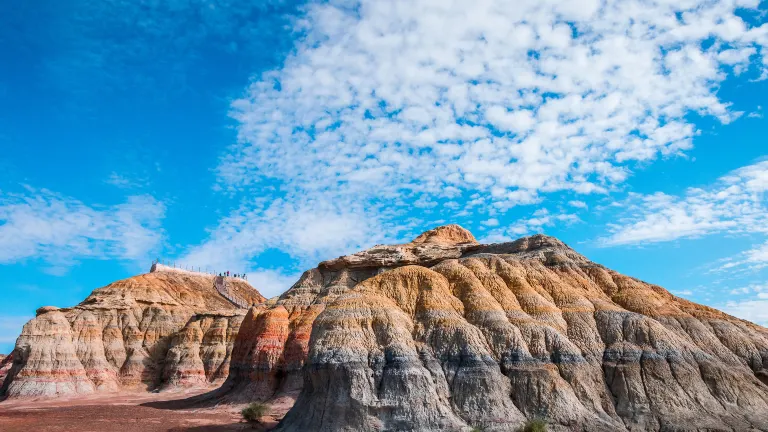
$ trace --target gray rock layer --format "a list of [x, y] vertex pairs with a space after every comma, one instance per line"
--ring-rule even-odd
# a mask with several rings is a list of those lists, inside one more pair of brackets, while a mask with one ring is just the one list
[[[551, 430], [628, 431], [768, 431], [768, 387], [765, 382], [768, 365], [768, 330], [672, 295], [662, 288], [622, 275], [587, 260], [554, 238], [536, 236], [501, 245], [462, 244], [451, 251], [449, 246], [413, 245], [421, 251], [382, 247], [321, 265], [313, 286], [330, 286], [327, 270], [360, 278], [351, 288], [338, 290], [325, 304], [312, 326], [301, 393], [277, 430], [284, 431], [452, 431], [480, 427], [486, 430], [514, 430], [530, 418], [547, 418]], [[306, 291], [309, 274], [291, 290]], [[290, 290], [281, 300], [292, 297]], [[370, 276], [361, 277], [366, 268]]]

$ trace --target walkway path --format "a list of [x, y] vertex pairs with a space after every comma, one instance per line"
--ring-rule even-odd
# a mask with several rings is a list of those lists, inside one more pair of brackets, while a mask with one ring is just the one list
[[219, 293], [228, 300], [232, 303], [240, 308], [248, 308], [249, 306], [246, 302], [238, 298], [231, 290], [229, 284], [224, 276], [214, 276], [214, 286]]

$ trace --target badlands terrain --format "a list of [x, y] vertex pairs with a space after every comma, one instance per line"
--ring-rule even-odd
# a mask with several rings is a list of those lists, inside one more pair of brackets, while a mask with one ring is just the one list
[[[320, 263], [278, 298], [266, 300], [245, 281], [161, 268], [96, 290], [82, 303], [70, 309], [43, 308], [24, 328], [9, 361], [0, 360], [0, 373], [5, 373], [0, 406], [0, 430], [67, 430], [78, 415], [95, 423], [113, 417], [124, 430], [238, 430], [251, 427], [238, 421], [237, 410], [248, 402], [261, 401], [272, 407], [261, 428], [292, 431], [516, 430], [529, 419], [545, 419], [552, 431], [768, 431], [768, 329], [676, 297], [663, 288], [620, 274], [588, 260], [555, 238], [538, 235], [506, 243], [483, 245], [461, 226], [449, 225], [426, 232], [407, 244], [376, 246], [365, 251]], [[135, 422], [125, 422], [135, 412]]]

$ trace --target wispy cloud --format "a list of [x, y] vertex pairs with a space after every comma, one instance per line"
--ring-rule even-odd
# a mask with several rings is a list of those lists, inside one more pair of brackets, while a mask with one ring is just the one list
[[115, 172], [112, 172], [105, 181], [105, 183], [109, 184], [122, 189], [135, 189], [145, 187], [148, 183], [147, 179], [143, 178], [131, 178], [127, 176], [122, 175]]
[[550, 213], [550, 210], [542, 209], [536, 210], [530, 218], [518, 220], [514, 224], [496, 229], [489, 232], [483, 240], [485, 242], [493, 242], [510, 241], [525, 235], [531, 234], [544, 233], [545, 229], [551, 227], [559, 225], [568, 225], [582, 221], [577, 215], [566, 213]]
[[[0, 316], [0, 344], [7, 344], [12, 345], [16, 340], [20, 334], [24, 324], [34, 317], [31, 316]], [[5, 352], [1, 354], [9, 354]]]
[[752, 322], [764, 326], [768, 327], [768, 299], [749, 299], [751, 300], [737, 301], [732, 301], [716, 306], [719, 309], [729, 314]]
[[756, 271], [768, 267], [768, 242], [747, 250], [736, 256], [727, 258], [723, 260], [721, 266], [716, 269], [718, 271], [722, 271], [727, 270], [732, 271], [736, 269], [741, 270]]
[[162, 203], [147, 195], [129, 197], [124, 203], [112, 206], [90, 206], [73, 198], [64, 196], [45, 189], [28, 188], [25, 194], [7, 193], [0, 195], [0, 263], [12, 263], [31, 258], [43, 260], [55, 268], [62, 268], [83, 258], [136, 260], [148, 258], [148, 254], [160, 245], [163, 235], [160, 222], [164, 216], [165, 208]]
[[[631, 194], [625, 202], [621, 203], [624, 217], [620, 217], [618, 223], [611, 225], [610, 235], [601, 240], [604, 245], [646, 244], [707, 235], [718, 233], [747, 233], [768, 234], [768, 220], [765, 216], [768, 211], [768, 204], [765, 193], [768, 188], [768, 161], [763, 161], [736, 170], [719, 179], [717, 183], [707, 188], [690, 188], [681, 196], [675, 196], [659, 193], [649, 195]], [[763, 259], [768, 260], [767, 252], [758, 248], [744, 256], [744, 261], [756, 263]]]

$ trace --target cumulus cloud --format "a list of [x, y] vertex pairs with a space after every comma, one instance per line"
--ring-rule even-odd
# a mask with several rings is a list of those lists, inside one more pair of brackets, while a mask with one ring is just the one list
[[588, 206], [584, 201], [576, 200], [571, 200], [573, 201], [569, 201], [568, 204], [569, 205], [576, 208], [584, 209], [588, 208]]
[[161, 244], [163, 233], [160, 224], [165, 212], [165, 207], [162, 203], [147, 195], [129, 197], [124, 203], [108, 207], [100, 206], [89, 206], [73, 198], [64, 196], [45, 189], [37, 190], [28, 188], [26, 194], [16, 194], [8, 193], [0, 195], [0, 263], [11, 263], [30, 258], [41, 259], [56, 267], [65, 266], [81, 258], [135, 260], [144, 259]]
[[284, 292], [294, 284], [299, 278], [301, 274], [287, 274], [278, 270], [259, 270], [252, 273], [247, 274], [248, 280], [251, 285], [257, 288], [260, 293], [267, 298], [270, 298], [279, 295]]
[[[268, 186], [276, 209], [285, 209], [285, 218], [266, 215], [269, 205], [247, 203], [222, 220], [207, 242], [191, 251], [187, 259], [238, 261], [243, 267], [269, 247], [279, 247], [304, 260], [365, 243], [361, 238], [382, 239], [381, 230], [394, 227], [387, 211], [412, 225], [424, 214], [460, 223], [459, 217], [481, 215], [488, 221], [514, 205], [539, 203], [554, 191], [579, 194], [605, 193], [626, 180], [636, 164], [687, 152], [697, 131], [690, 113], [728, 123], [740, 115], [716, 94], [721, 83], [737, 73], [752, 78], [760, 76], [768, 26], [757, 27], [738, 17], [759, 7], [756, 0], [651, 2], [638, 0], [606, 1], [521, 1], [514, 4], [500, 0], [463, 1], [401, 0], [333, 0], [307, 5], [296, 29], [299, 36], [293, 51], [278, 68], [258, 74], [242, 96], [231, 104], [231, 116], [237, 121], [238, 139], [222, 156], [217, 169], [217, 187], [234, 194], [263, 194]], [[543, 229], [556, 221], [574, 222], [574, 216], [549, 213], [510, 226], [493, 228], [486, 239], [500, 240]], [[325, 240], [315, 228], [313, 240], [302, 237], [300, 223], [330, 225]], [[319, 202], [332, 203], [308, 217]]]
[[251, 263], [250, 259], [270, 249], [278, 249], [299, 260], [302, 265], [313, 266], [320, 260], [332, 258], [362, 247], [393, 240], [392, 236], [397, 234], [397, 227], [387, 227], [387, 223], [380, 219], [383, 215], [367, 213], [363, 205], [354, 203], [292, 198], [283, 198], [270, 201], [250, 202], [219, 222], [206, 243], [192, 249], [182, 260], [186, 263], [218, 269], [225, 268], [237, 271], [247, 270], [260, 263]]
[[696, 128], [686, 117], [691, 111], [727, 122], [738, 116], [717, 95], [717, 86], [731, 74], [760, 68], [768, 26], [755, 27], [742, 20], [734, 11], [758, 8], [757, 0], [649, 2], [645, 1], [521, 1], [512, 6], [502, 0], [461, 1], [399, 0], [386, 2], [341, 0], [308, 6], [303, 28], [304, 36], [282, 68], [261, 75], [232, 107], [232, 116], [239, 121], [239, 141], [218, 167], [221, 184], [237, 190], [269, 177], [301, 189], [371, 194], [417, 192], [440, 196], [449, 188], [468, 193], [483, 191], [482, 203], [500, 206], [534, 202], [540, 193], [565, 189], [585, 193], [602, 191], [627, 177], [631, 163], [683, 152], [691, 147]]
[[[716, 183], [707, 188], [690, 188], [681, 197], [660, 193], [648, 195], [632, 194], [622, 205], [625, 217], [620, 217], [618, 223], [610, 225], [610, 235], [601, 240], [604, 245], [616, 245], [660, 242], [719, 233], [739, 234], [748, 233], [768, 235], [768, 220], [765, 216], [768, 209], [765, 193], [768, 188], [768, 161], [763, 161], [736, 170], [719, 179]], [[768, 262], [768, 248], [759, 247], [746, 253], [740, 263], [753, 263]]]

